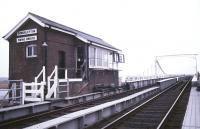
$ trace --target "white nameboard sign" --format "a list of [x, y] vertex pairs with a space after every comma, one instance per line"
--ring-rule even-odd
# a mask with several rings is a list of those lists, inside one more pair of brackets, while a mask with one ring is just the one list
[[17, 43], [24, 42], [33, 41], [37, 40], [37, 36], [35, 34], [34, 36], [30, 36], [22, 37], [16, 39], [17, 41]]
[[33, 29], [24, 30], [17, 32], [17, 36], [26, 35], [32, 34], [36, 34], [37, 33], [37, 29], [35, 29], [37, 28]]

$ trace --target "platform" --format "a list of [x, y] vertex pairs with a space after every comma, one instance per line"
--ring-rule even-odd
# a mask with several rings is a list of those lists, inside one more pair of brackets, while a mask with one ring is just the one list
[[90, 126], [106, 118], [107, 118], [116, 113], [118, 113], [136, 103], [146, 98], [147, 98], [153, 94], [156, 93], [159, 87], [152, 87], [148, 89], [146, 89], [144, 90], [128, 96], [120, 99], [108, 102], [92, 107], [75, 112], [64, 115], [50, 120], [27, 127], [24, 129], [45, 129], [49, 128], [64, 129], [72, 129], [85, 128]]
[[200, 127], [200, 91], [195, 90], [197, 89], [196, 87], [192, 87], [191, 90], [189, 100], [187, 107], [186, 112], [183, 123], [182, 128], [183, 129], [199, 129]]

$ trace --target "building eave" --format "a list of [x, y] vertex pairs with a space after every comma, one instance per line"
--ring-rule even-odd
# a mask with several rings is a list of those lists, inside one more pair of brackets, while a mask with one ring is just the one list
[[122, 50], [112, 48], [102, 45], [99, 44], [94, 42], [91, 42], [92, 45], [106, 49], [113, 51], [121, 52], [120, 51]]
[[[51, 24], [47, 23], [39, 18], [38, 18], [37, 14], [36, 17], [34, 14], [30, 13], [28, 13], [21, 21], [6, 34], [3, 38], [6, 40], [7, 40], [22, 26], [26, 21], [30, 19], [32, 20], [42, 27], [46, 27], [51, 29], [54, 30], [64, 33], [74, 36], [78, 39], [84, 42], [85, 43], [91, 44], [95, 46], [99, 47], [113, 51], [118, 51], [116, 52], [122, 51], [118, 49], [111, 46], [103, 45], [104, 40], [103, 42], [102, 40], [102, 43], [97, 42], [92, 41], [89, 37], [89, 39], [85, 37], [78, 33], [82, 33], [84, 32], [77, 31], [77, 30], [73, 32], [74, 31], [70, 31], [66, 29], [60, 27], [52, 26]], [[47, 18], [46, 20], [48, 20]]]
[[54, 30], [56, 30], [60, 32], [61, 32], [72, 35], [74, 36], [75, 34], [71, 32], [65, 30], [55, 27], [51, 26], [50, 28]]
[[85, 43], [89, 43], [95, 46], [99, 47], [113, 51], [120, 51], [122, 50], [111, 48], [103, 45], [97, 44], [99, 43], [92, 42], [85, 38], [77, 34], [67, 31], [66, 30], [51, 26], [50, 28], [54, 30], [68, 34], [69, 34], [76, 37], [78, 39], [84, 42]]
[[34, 21], [40, 25], [40, 26], [45, 27], [45, 24], [30, 14], [27, 14], [25, 18], [24, 18], [13, 28], [3, 37], [5, 40], [8, 40], [10, 36], [14, 33], [16, 33], [14, 32], [22, 26], [20, 25], [22, 25], [29, 19], [33, 20]]
[[80, 40], [86, 43], [90, 43], [87, 39], [79, 35], [69, 31], [67, 31], [63, 29], [58, 28], [53, 26], [52, 26], [49, 28], [60, 32], [61, 32], [74, 36]]
[[79, 35], [76, 35], [75, 37], [82, 41], [86, 43], [90, 43], [87, 39]]

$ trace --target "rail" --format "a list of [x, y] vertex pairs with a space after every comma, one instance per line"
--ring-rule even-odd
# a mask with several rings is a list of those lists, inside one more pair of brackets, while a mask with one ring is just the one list
[[[153, 97], [149, 99], [143, 103], [127, 112], [128, 113], [125, 113], [119, 117], [103, 126], [103, 127], [100, 128], [103, 129], [109, 129], [117, 126], [120, 121], [124, 121], [126, 119], [127, 121], [127, 117], [131, 115], [133, 113], [137, 111], [143, 107], [145, 105], [151, 102], [163, 94], [167, 91], [174, 87], [176, 84], [174, 85], [170, 87], [169, 87]], [[188, 83], [191, 81], [189, 80], [185, 86], [189, 84]], [[181, 94], [183, 92], [182, 90]], [[158, 126], [160, 124], [159, 122]], [[161, 123], [160, 127], [162, 125]]]
[[0, 100], [0, 108], [1, 108], [7, 105], [9, 106], [11, 103], [11, 105], [14, 104], [20, 104], [24, 103], [22, 101], [22, 81], [24, 80], [9, 80], [9, 85], [11, 85], [10, 89], [5, 90], [3, 90], [8, 92], [3, 96], [2, 100]]
[[107, 124], [103, 127], [100, 129], [107, 129], [111, 128], [114, 124], [122, 120], [123, 119], [125, 119], [125, 117], [128, 117], [126, 116], [137, 110], [144, 106], [146, 104], [150, 102], [161, 95], [162, 94], [164, 93], [172, 87], [170, 87], [166, 89], [156, 95], [144, 102], [138, 106], [129, 111], [116, 119], [113, 121]]
[[184, 92], [186, 88], [190, 82], [192, 80], [188, 81], [184, 87], [181, 91], [180, 93], [173, 104], [168, 111], [158, 126], [157, 129], [160, 129], [162, 127], [169, 116], [174, 108], [176, 104]]
[[[74, 111], [75, 108], [81, 110], [80, 107], [85, 110], [84, 106], [92, 103], [92, 106], [95, 102], [95, 106], [97, 104], [104, 103], [104, 99], [107, 103], [108, 100], [113, 101], [111, 100], [116, 100], [124, 97], [128, 95], [133, 95], [131, 94], [139, 92], [145, 89], [141, 89], [129, 91], [119, 89], [115, 91], [104, 92], [100, 92], [82, 95], [80, 96], [69, 97], [68, 99], [60, 101], [56, 101], [52, 103], [46, 101], [46, 102], [37, 103], [33, 104], [19, 105], [21, 106], [9, 108], [9, 110], [4, 109], [3, 112], [1, 109], [0, 118], [0, 128], [10, 128], [8, 129], [16, 128], [14, 129], [26, 127], [25, 125], [28, 125], [28, 123], [32, 123], [36, 122], [33, 120], [36, 120], [38, 124], [39, 123], [40, 117], [49, 119], [52, 114], [54, 117], [57, 112], [59, 117], [63, 112], [65, 115], [68, 110], [68, 109], [72, 109]], [[49, 109], [54, 109], [55, 106], [60, 108], [57, 108], [59, 109], [49, 111]], [[20, 127], [16, 126], [19, 125]], [[22, 112], [24, 113], [19, 113]], [[28, 115], [27, 117], [25, 116]], [[13, 120], [10, 119], [12, 118]], [[12, 121], [7, 121], [10, 120]]]
[[78, 111], [61, 116], [51, 120], [34, 125], [26, 128], [26, 129], [45, 128], [62, 128], [62, 124], [66, 125], [65, 126], [64, 128], [77, 129], [77, 124], [79, 127], [80, 128], [84, 128], [93, 124], [101, 120], [104, 118], [108, 117], [114, 113], [120, 112], [122, 110], [130, 106], [131, 103], [135, 103], [136, 100], [137, 102], [157, 92], [158, 87], [153, 87], [139, 92], [123, 98], [109, 102], [105, 103], [92, 107]]

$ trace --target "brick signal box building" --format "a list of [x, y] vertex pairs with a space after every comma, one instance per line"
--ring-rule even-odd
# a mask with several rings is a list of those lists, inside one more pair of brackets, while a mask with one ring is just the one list
[[9, 79], [12, 80], [22, 79], [26, 82], [30, 82], [34, 80], [34, 78], [41, 70], [44, 65], [46, 68], [47, 77], [49, 76], [56, 65], [58, 66], [59, 70], [59, 78], [64, 78], [64, 73], [63, 69], [66, 68], [68, 71], [68, 78], [82, 78], [83, 82], [77, 86], [77, 84], [71, 85], [71, 94], [75, 94], [80, 91], [83, 84], [88, 85], [82, 90], [86, 93], [91, 92], [95, 85], [101, 84], [106, 85], [118, 85], [118, 63], [124, 62], [124, 56], [122, 55], [120, 50], [107, 43], [101, 39], [96, 37], [63, 25], [34, 14], [29, 12], [26, 17], [19, 22], [13, 29], [4, 36], [4, 40], [5, 39], [9, 41]]

